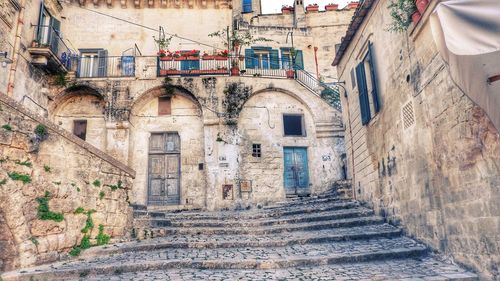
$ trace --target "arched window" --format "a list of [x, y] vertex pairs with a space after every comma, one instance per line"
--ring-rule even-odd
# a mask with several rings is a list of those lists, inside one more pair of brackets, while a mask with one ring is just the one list
[[252, 0], [243, 0], [243, 10], [242, 8], [243, 13], [248, 13], [252, 12]]

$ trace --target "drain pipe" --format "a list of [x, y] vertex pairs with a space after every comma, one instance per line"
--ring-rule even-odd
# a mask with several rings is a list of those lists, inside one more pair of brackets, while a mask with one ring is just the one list
[[26, 0], [20, 0], [20, 10], [18, 16], [17, 22], [15, 39], [13, 49], [12, 64], [10, 69], [8, 82], [7, 87], [7, 95], [11, 98], [13, 95], [14, 83], [15, 83], [17, 67], [19, 58], [19, 54], [21, 41], [21, 37], [22, 29], [24, 25], [24, 16], [25, 10]]

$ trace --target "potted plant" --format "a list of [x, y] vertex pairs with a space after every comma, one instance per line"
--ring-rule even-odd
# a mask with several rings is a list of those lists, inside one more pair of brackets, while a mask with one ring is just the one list
[[306, 7], [306, 11], [311, 12], [315, 12], [319, 11], [319, 7], [318, 4], [314, 3], [316, 4], [311, 4]]
[[337, 4], [329, 3], [331, 4], [326, 5], [325, 8], [326, 11], [334, 11], [338, 10], [339, 5]]
[[290, 14], [294, 12], [294, 8], [290, 6], [286, 5], [283, 5], [281, 9], [282, 14]]
[[238, 60], [232, 60], [231, 65], [231, 76], [240, 76], [240, 72]]
[[408, 27], [411, 23], [413, 18], [417, 19], [417, 15], [413, 16], [414, 12], [418, 12], [414, 0], [391, 0], [388, 6], [392, 20], [392, 23], [388, 26], [387, 30], [395, 32], [404, 32]]
[[164, 58], [167, 57], [167, 50], [173, 37], [172, 36], [168, 38], [164, 36], [162, 36], [158, 39], [156, 39], [153, 35], [154, 40], [158, 45], [159, 50], [157, 54], [160, 58]]
[[416, 0], [416, 4], [417, 10], [418, 10], [420, 14], [423, 14], [424, 13], [426, 8], [429, 3], [429, 0]]
[[355, 1], [348, 3], [347, 8], [350, 9], [356, 9], [358, 7], [359, 3], [358, 1]]

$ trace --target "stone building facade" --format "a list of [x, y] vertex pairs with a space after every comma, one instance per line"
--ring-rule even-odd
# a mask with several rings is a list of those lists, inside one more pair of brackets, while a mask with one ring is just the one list
[[381, 28], [391, 22], [387, 1], [365, 1], [357, 13], [335, 59], [340, 79], [345, 82], [346, 93], [342, 95], [343, 115], [346, 128], [346, 149], [356, 197], [368, 202], [391, 221], [402, 225], [408, 233], [424, 241], [434, 248], [450, 256], [456, 261], [471, 267], [482, 274], [484, 280], [499, 280], [500, 252], [498, 241], [500, 214], [499, 210], [500, 162], [500, 135], [483, 110], [474, 104], [453, 82], [433, 40], [429, 17], [434, 7], [441, 1], [432, 1], [419, 22], [410, 26], [406, 34], [391, 33]]
[[[325, 100], [323, 94], [327, 89], [335, 94], [335, 89], [320, 81], [335, 81], [336, 73], [321, 61], [334, 49], [354, 10], [306, 13], [301, 3], [294, 8], [297, 14], [259, 15], [260, 1], [251, 1], [251, 11], [247, 11], [249, 1], [205, 0], [195, 1], [46, 1], [19, 1], [17, 16], [24, 23], [1, 29], [9, 33], [7, 46], [20, 55], [3, 69], [1, 85], [16, 100], [132, 168], [136, 173], [129, 195], [131, 203], [158, 208], [238, 208], [280, 200], [286, 197], [316, 193], [328, 189], [335, 181], [345, 178], [343, 132], [340, 107]], [[227, 48], [220, 39], [207, 35], [227, 28], [270, 39], [241, 47], [240, 77], [228, 77], [232, 59], [222, 59], [217, 55]], [[194, 49], [197, 57], [164, 59], [158, 57], [158, 39], [171, 37], [168, 49], [173, 52], [180, 51], [181, 56]], [[290, 54], [292, 46], [297, 52], [295, 79], [287, 79], [287, 71], [294, 68]], [[293, 32], [294, 46], [287, 37], [288, 32]], [[202, 54], [215, 55], [215, 59], [208, 59]], [[330, 40], [322, 40], [328, 33]]]

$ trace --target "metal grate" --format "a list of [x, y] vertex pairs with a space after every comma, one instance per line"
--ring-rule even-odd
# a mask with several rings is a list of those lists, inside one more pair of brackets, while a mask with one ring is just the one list
[[405, 130], [409, 128], [415, 124], [415, 117], [414, 113], [413, 104], [411, 100], [410, 102], [409, 102], [403, 106], [402, 111], [402, 115], [404, 128]]

